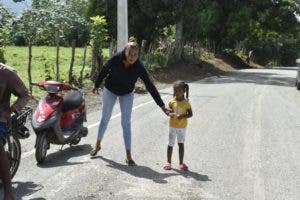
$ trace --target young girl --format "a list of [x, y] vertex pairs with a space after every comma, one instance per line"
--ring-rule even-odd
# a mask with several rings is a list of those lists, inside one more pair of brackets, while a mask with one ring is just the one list
[[[167, 152], [167, 162], [164, 166], [164, 170], [169, 170], [172, 168], [171, 163], [172, 152], [176, 137], [177, 137], [177, 140], [179, 148], [179, 168], [182, 170], [188, 170], [188, 166], [183, 162], [184, 152], [184, 147], [185, 135], [187, 124], [187, 118], [189, 118], [193, 115], [191, 106], [188, 100], [189, 90], [189, 85], [182, 81], [178, 81], [173, 85], [173, 89], [174, 93], [173, 94], [174, 98], [169, 102], [169, 108], [172, 110], [169, 114], [170, 118], [169, 125], [170, 125], [169, 130], [169, 142]], [[186, 93], [186, 99], [184, 94]]]

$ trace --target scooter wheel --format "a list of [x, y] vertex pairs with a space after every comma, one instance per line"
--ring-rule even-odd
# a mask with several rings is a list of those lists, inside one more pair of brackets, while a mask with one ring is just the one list
[[79, 137], [77, 138], [75, 138], [71, 143], [71, 145], [77, 145], [81, 140], [81, 138]]
[[46, 135], [46, 133], [42, 133], [37, 135], [36, 150], [35, 155], [37, 163], [40, 164], [44, 162], [42, 161], [44, 161], [46, 157], [47, 151], [49, 144], [48, 139]]
[[13, 178], [17, 171], [21, 160], [21, 145], [19, 139], [16, 137], [11, 137], [10, 141], [9, 141], [11, 146], [10, 147], [11, 151], [8, 151], [8, 157], [10, 161], [10, 169], [11, 177]]

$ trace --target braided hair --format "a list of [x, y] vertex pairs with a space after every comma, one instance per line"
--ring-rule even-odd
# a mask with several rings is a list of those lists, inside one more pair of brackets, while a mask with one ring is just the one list
[[[185, 94], [186, 92], [186, 99], [190, 98], [189, 97], [189, 85], [183, 81], [178, 81], [174, 83], [173, 88], [181, 87], [183, 90]], [[175, 93], [173, 93], [173, 96], [175, 96]]]

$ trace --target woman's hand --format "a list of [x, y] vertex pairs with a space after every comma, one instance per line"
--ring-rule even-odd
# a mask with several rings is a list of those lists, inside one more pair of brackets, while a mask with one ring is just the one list
[[169, 116], [169, 115], [172, 110], [168, 108], [167, 108], [164, 106], [161, 107], [161, 108], [166, 115]]
[[93, 94], [99, 94], [99, 88], [94, 87], [92, 91]]

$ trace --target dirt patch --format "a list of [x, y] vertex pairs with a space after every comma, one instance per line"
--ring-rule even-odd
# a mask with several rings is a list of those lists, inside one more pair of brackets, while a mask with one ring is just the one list
[[[202, 61], [195, 63], [182, 63], [171, 66], [167, 68], [162, 68], [157, 70], [153, 72], [149, 72], [150, 75], [155, 84], [158, 89], [162, 89], [169, 86], [173, 83], [178, 80], [182, 80], [188, 82], [200, 80], [207, 77], [214, 76], [219, 76], [224, 73], [237, 70], [237, 68], [233, 66], [229, 63], [220, 58], [214, 58], [206, 61]], [[136, 93], [145, 93], [147, 92], [144, 85], [140, 80], [136, 85]]]

